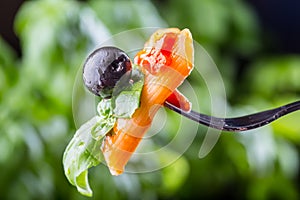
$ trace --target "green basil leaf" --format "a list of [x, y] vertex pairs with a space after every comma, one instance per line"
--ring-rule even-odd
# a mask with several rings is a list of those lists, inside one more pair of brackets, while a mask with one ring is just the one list
[[92, 129], [91, 131], [91, 135], [95, 140], [99, 140], [103, 138], [113, 127], [116, 121], [116, 118], [112, 117], [114, 118], [110, 118], [103, 120], [101, 120], [98, 122], [96, 124]]
[[94, 139], [98, 140], [100, 139], [112, 129], [116, 121], [116, 119], [113, 115], [113, 112], [110, 99], [102, 99], [98, 104], [97, 109], [100, 119], [96, 124], [91, 131], [91, 134]]
[[112, 98], [112, 104], [113, 112], [115, 117], [124, 118], [131, 118], [131, 117], [135, 111], [140, 105], [140, 98], [142, 90], [144, 83], [144, 75], [136, 66], [131, 70], [129, 71], [121, 77], [121, 79], [117, 82], [113, 91]]
[[88, 171], [87, 171], [90, 167], [98, 165], [100, 163], [102, 154], [100, 150], [102, 140], [95, 140], [90, 133], [95, 126], [99, 122], [100, 118], [99, 116], [96, 116], [81, 126], [76, 132], [74, 136], [68, 145], [64, 153], [63, 160], [64, 171], [66, 176], [71, 184], [77, 187], [77, 190], [82, 194], [88, 196], [92, 196], [92, 191], [89, 185], [88, 180]]
[[99, 115], [96, 116], [81, 126], [76, 132], [74, 136], [68, 145], [64, 153], [63, 160], [64, 171], [66, 176], [71, 184], [77, 187], [77, 190], [82, 194], [88, 196], [92, 196], [92, 191], [89, 185], [88, 180], [88, 169], [99, 164], [102, 159], [102, 153], [100, 149], [104, 136], [112, 129], [116, 121], [116, 119], [113, 115], [111, 104], [111, 100], [103, 99], [98, 103], [97, 110]]
[[98, 103], [97, 108], [98, 115], [102, 118], [108, 118], [112, 116], [113, 116], [112, 104], [111, 99], [103, 99]]

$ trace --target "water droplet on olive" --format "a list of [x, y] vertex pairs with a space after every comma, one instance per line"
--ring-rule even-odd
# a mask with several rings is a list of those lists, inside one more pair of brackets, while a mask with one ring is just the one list
[[94, 94], [103, 98], [110, 98], [114, 87], [117, 82], [127, 71], [131, 70], [131, 62], [129, 58], [125, 52], [115, 47], [102, 47], [97, 49], [89, 55], [84, 64], [83, 69], [83, 80], [86, 87]]

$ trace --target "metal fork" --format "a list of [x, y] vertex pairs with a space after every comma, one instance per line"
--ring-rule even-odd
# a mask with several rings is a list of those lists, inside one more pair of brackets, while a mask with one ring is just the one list
[[195, 111], [186, 112], [168, 102], [164, 102], [164, 106], [186, 117], [199, 123], [200, 124], [224, 131], [230, 131], [237, 132], [244, 131], [257, 128], [265, 125], [270, 123], [279, 118], [290, 113], [300, 110], [300, 100], [292, 103], [276, 108], [256, 113], [244, 116], [231, 118], [223, 118], [215, 117], [195, 112]]

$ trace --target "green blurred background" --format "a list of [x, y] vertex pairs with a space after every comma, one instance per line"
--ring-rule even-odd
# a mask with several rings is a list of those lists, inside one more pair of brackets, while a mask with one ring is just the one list
[[[195, 40], [203, 46], [215, 61], [225, 83], [229, 116], [235, 116], [262, 110], [300, 99], [300, 76], [299, 3], [295, 1], [266, 1], [218, 0], [184, 1], [180, 0], [108, 1], [89, 0], [85, 1], [42, 0], [44, 1], [20, 1], [2, 2], [1, 11], [0, 66], [0, 199], [90, 199], [79, 194], [74, 187], [69, 184], [63, 173], [62, 164], [62, 156], [64, 149], [74, 133], [75, 129], [72, 112], [72, 90], [77, 71], [90, 51], [100, 44], [103, 39], [123, 31], [143, 27], [170, 27], [189, 28]], [[212, 151], [201, 160], [198, 156], [199, 149], [204, 137], [205, 127], [200, 126], [197, 135], [192, 144], [182, 157], [170, 166], [154, 172], [139, 174], [126, 173], [118, 177], [111, 176], [105, 166], [101, 165], [90, 170], [90, 182], [94, 192], [92, 199], [233, 199], [300, 199], [299, 155], [300, 151], [300, 112], [289, 115], [263, 128], [243, 133], [223, 133]], [[198, 80], [193, 76], [188, 79], [193, 86], [201, 91], [201, 86], [197, 85]], [[14, 32], [4, 31], [3, 27], [13, 22]], [[165, 135], [172, 135], [173, 126], [164, 127]], [[199, 103], [205, 112], [210, 103], [205, 100]], [[170, 112], [171, 119], [178, 120], [178, 116]], [[170, 154], [164, 155], [161, 159], [177, 153], [170, 150]], [[168, 140], [163, 136], [158, 136], [158, 140]], [[205, 99], [204, 95], [199, 93], [199, 98]]]

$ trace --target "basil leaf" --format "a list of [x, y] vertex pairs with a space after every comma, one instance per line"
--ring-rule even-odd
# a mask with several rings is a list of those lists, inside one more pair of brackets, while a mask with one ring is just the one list
[[144, 83], [144, 74], [136, 67], [133, 68], [133, 69], [124, 74], [121, 78], [116, 84], [112, 94], [112, 105], [114, 116], [121, 118], [131, 118], [136, 109], [139, 107], [140, 103], [140, 98], [142, 90]]
[[113, 113], [110, 99], [102, 99], [98, 104], [97, 109], [100, 119], [96, 124], [91, 131], [91, 134], [94, 139], [98, 140], [100, 139], [112, 129], [116, 121], [116, 119], [113, 115]]
[[102, 140], [95, 140], [90, 133], [100, 119], [100, 116], [96, 116], [81, 126], [76, 132], [74, 136], [68, 145], [64, 153], [63, 160], [64, 171], [66, 176], [71, 184], [77, 187], [77, 190], [82, 194], [88, 196], [92, 196], [92, 191], [89, 185], [88, 180], [88, 171], [87, 171], [90, 167], [98, 165], [100, 162], [102, 154], [100, 150]]
[[97, 108], [98, 115], [102, 118], [108, 118], [113, 116], [112, 105], [111, 99], [103, 99], [98, 103]]
[[100, 149], [102, 142], [103, 137], [112, 129], [116, 121], [116, 119], [113, 115], [111, 104], [111, 100], [103, 99], [98, 103], [97, 109], [99, 116], [98, 115], [94, 117], [90, 120], [81, 126], [76, 132], [74, 136], [68, 145], [64, 153], [63, 160], [64, 171], [66, 176], [71, 184], [77, 187], [77, 190], [82, 194], [88, 196], [92, 196], [92, 191], [89, 185], [88, 180], [88, 169], [101, 163], [102, 153]]

